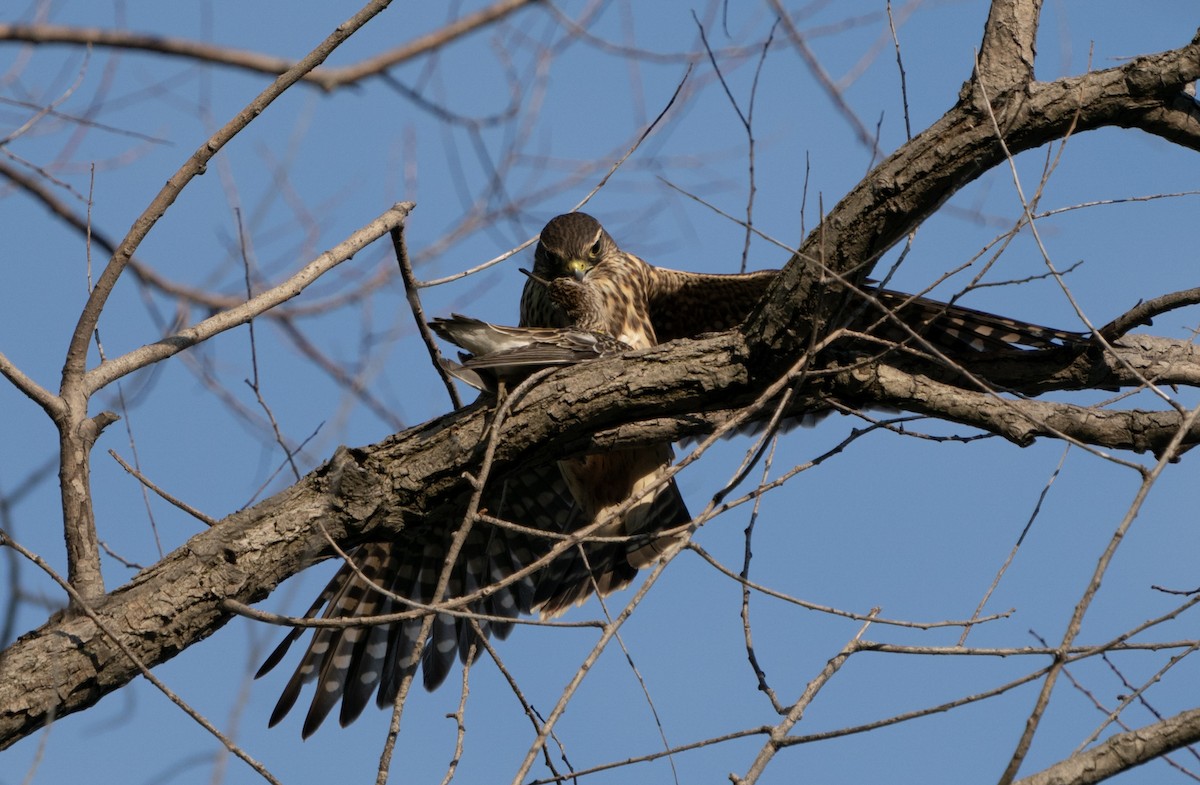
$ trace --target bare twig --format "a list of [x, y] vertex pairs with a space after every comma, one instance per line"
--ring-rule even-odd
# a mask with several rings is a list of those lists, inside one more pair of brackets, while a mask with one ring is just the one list
[[869, 626], [871, 621], [867, 621], [837, 655], [830, 659], [819, 675], [811, 681], [798, 699], [789, 709], [783, 720], [771, 729], [767, 742], [763, 746], [743, 777], [730, 776], [731, 781], [736, 785], [750, 785], [758, 780], [768, 764], [783, 745], [792, 727], [799, 722], [808, 706], [820, 691], [834, 676], [857, 649], [857, 645]]
[[64, 405], [61, 399], [40, 385], [21, 371], [21, 370], [0, 351], [0, 373], [12, 383], [15, 387], [40, 406], [52, 417], [59, 415], [63, 410]]
[[[284, 73], [296, 66], [294, 61], [253, 51], [218, 46], [194, 40], [94, 28], [84, 28], [47, 24], [25, 25], [3, 23], [0, 27], [0, 40], [23, 41], [33, 43], [64, 43], [146, 51], [225, 65], [252, 72], [273, 75]], [[354, 85], [366, 79], [386, 72], [389, 68], [436, 50], [525, 6], [533, 4], [538, 0], [501, 0], [494, 5], [463, 17], [411, 42], [356, 64], [335, 68], [314, 68], [300, 78], [327, 91]]]
[[140, 483], [166, 501], [209, 526], [217, 525], [218, 520], [191, 506], [163, 490], [147, 478], [140, 472], [129, 464], [118, 454], [110, 448], [107, 453], [128, 473], [137, 479]]
[[[999, 584], [1024, 542], [1039, 514], [1050, 489], [1061, 470], [1070, 451], [1070, 446], [1065, 447], [1058, 463], [1041, 490], [1030, 516], [1009, 553], [977, 605], [971, 619], [978, 617], [982, 612], [992, 594]], [[958, 642], [960, 646], [965, 645], [968, 636], [973, 628], [973, 624], [968, 624], [963, 630]]]
[[417, 329], [428, 352], [433, 365], [446, 388], [454, 409], [461, 408], [462, 402], [454, 383], [439, 360], [441, 356], [428, 325], [421, 302], [416, 280], [407, 251], [403, 225], [391, 229], [390, 234], [409, 306], [416, 323]]
[[1200, 286], [1160, 296], [1140, 303], [1099, 329], [1099, 334], [1107, 341], [1116, 341], [1135, 327], [1152, 324], [1152, 317], [1180, 308], [1200, 303]]
[[[283, 452], [285, 460], [292, 471], [293, 478], [298, 481], [301, 474], [295, 462], [293, 451], [287, 444], [272, 410], [263, 395], [258, 365], [258, 352], [254, 320], [252, 316], [246, 323], [251, 366], [251, 379], [245, 381], [254, 393], [257, 402], [272, 430], [275, 442]], [[243, 223], [240, 209], [235, 209], [235, 214], [240, 255], [243, 267], [243, 279], [247, 302], [253, 298], [252, 272], [251, 255], [248, 238]]]
[[804, 36], [794, 23], [791, 16], [778, 0], [770, 0], [772, 8], [789, 39], [808, 67], [810, 72], [821, 86], [839, 112], [849, 125], [862, 145], [869, 149], [873, 158], [883, 155], [875, 139], [848, 103], [841, 89], [829, 75], [808, 44]]
[[[1158, 478], [1176, 455], [1186, 433], [1200, 417], [1200, 406], [1189, 412], [1175, 438], [1151, 470], [1143, 470], [1142, 483], [1126, 513], [1115, 529], [1093, 572], [1092, 576], [1074, 610], [1059, 645], [1061, 650], [1070, 646], [1080, 632], [1083, 620], [1120, 545]], [[1012, 783], [1032, 743], [1033, 737], [1047, 708], [1054, 685], [1064, 663], [1063, 655], [1059, 655], [1051, 667], [1043, 683], [1034, 707], [1029, 716], [1015, 750], [1000, 780], [1000, 785]]]
[[[208, 162], [233, 138], [291, 86], [322, 62], [342, 43], [390, 4], [390, 0], [372, 0], [356, 14], [338, 27], [308, 55], [283, 73], [266, 89], [195, 151], [185, 164], [170, 177], [165, 185], [136, 220], [132, 228], [120, 243], [96, 282], [73, 333], [64, 368], [64, 385], [69, 377], [82, 376], [86, 361], [87, 342], [118, 279], [141, 242], [190, 181], [203, 172]], [[93, 392], [100, 387], [93, 377], [85, 387]]]
[[412, 203], [397, 203], [371, 222], [306, 265], [286, 281], [251, 298], [240, 305], [206, 319], [171, 336], [147, 345], [101, 364], [87, 373], [85, 383], [88, 393], [101, 389], [114, 380], [153, 363], [174, 355], [219, 333], [245, 323], [271, 308], [298, 295], [330, 269], [353, 257], [360, 250], [404, 221], [412, 207]]

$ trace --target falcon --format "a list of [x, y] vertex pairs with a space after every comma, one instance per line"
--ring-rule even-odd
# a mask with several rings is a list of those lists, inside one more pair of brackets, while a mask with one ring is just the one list
[[[585, 600], [594, 591], [603, 597], [628, 585], [638, 572], [681, 543], [691, 517], [674, 480], [664, 478], [673, 457], [669, 443], [649, 447], [617, 450], [558, 461], [561, 477], [549, 479], [564, 482], [571, 501], [571, 532], [586, 528], [590, 537], [552, 562], [539, 577], [533, 606], [545, 617], [552, 617]], [[629, 322], [619, 319], [618, 299], [602, 279], [585, 273], [562, 275], [545, 264], [540, 244], [525, 292], [537, 292], [563, 326], [537, 325], [523, 307], [520, 328], [464, 323], [464, 317], [434, 323], [434, 330], [475, 353], [464, 362], [471, 371], [487, 370], [509, 376], [516, 372], [602, 356], [627, 349], [646, 348], [654, 344], [652, 331], [647, 336]]]
[[[481, 652], [479, 636], [507, 637], [517, 616], [534, 612], [551, 617], [597, 593], [602, 596], [627, 585], [639, 570], [679, 545], [691, 518], [673, 478], [664, 480], [672, 458], [670, 445], [663, 444], [522, 467], [485, 489], [484, 506], [492, 516], [520, 524], [521, 530], [475, 523], [451, 571], [445, 598], [462, 597], [504, 580], [543, 556], [558, 539], [533, 536], [532, 529], [561, 535], [587, 531], [587, 537], [542, 568], [463, 608], [475, 618], [438, 611], [418, 661], [422, 618], [364, 627], [318, 628], [269, 719], [273, 727], [294, 707], [304, 683], [318, 681], [302, 730], [307, 738], [340, 701], [339, 721], [344, 726], [358, 717], [373, 693], [380, 707], [392, 704], [402, 682], [421, 666], [425, 688], [434, 689], [445, 679], [456, 657], [464, 662]], [[470, 352], [451, 372], [485, 391], [521, 379], [534, 369], [578, 362], [734, 327], [747, 317], [779, 271], [727, 275], [692, 273], [653, 266], [620, 248], [595, 218], [578, 211], [553, 218], [542, 231], [533, 269], [521, 295], [519, 327], [503, 327], [456, 315], [432, 323], [433, 330]], [[928, 345], [947, 354], [1050, 348], [1086, 342], [1085, 335], [1036, 325], [886, 289], [865, 287], [866, 303], [849, 316], [846, 327], [886, 345], [911, 344], [915, 333]], [[306, 618], [356, 618], [395, 613], [431, 604], [453, 532], [411, 527], [394, 540], [356, 547], [307, 612]], [[275, 667], [304, 630], [295, 627], [261, 666], [258, 677]]]
[[[521, 325], [568, 327], [571, 318], [549, 297], [546, 289], [535, 278], [551, 280], [568, 275], [587, 282], [602, 294], [604, 320], [600, 328], [635, 348], [732, 328], [744, 321], [780, 271], [768, 270], [739, 274], [704, 274], [657, 267], [620, 248], [595, 217], [577, 212], [557, 216], [544, 227], [535, 254], [534, 277], [526, 282], [521, 301]], [[862, 287], [866, 304], [849, 315], [848, 328], [888, 344], [912, 344], [914, 332], [930, 345], [950, 355], [986, 351], [1002, 351], [1025, 348], [1044, 349], [1087, 342], [1086, 335], [1023, 322], [927, 298], [867, 285]]]

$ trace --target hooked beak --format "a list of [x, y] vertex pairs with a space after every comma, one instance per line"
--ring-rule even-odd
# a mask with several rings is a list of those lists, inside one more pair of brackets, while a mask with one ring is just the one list
[[582, 281], [590, 268], [584, 260], [580, 259], [571, 259], [566, 264], [566, 269], [577, 281]]

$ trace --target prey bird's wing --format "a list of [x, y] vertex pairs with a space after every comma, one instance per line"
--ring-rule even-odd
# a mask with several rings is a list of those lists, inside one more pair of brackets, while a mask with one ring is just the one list
[[575, 364], [617, 354], [630, 349], [627, 345], [604, 334], [580, 329], [540, 327], [513, 327], [493, 324], [456, 314], [448, 318], [435, 318], [430, 324], [431, 329], [446, 340], [467, 350], [468, 354], [460, 355], [460, 363], [444, 360], [441, 366], [457, 378], [479, 389], [494, 390], [496, 380], [511, 383], [522, 379], [542, 368]]

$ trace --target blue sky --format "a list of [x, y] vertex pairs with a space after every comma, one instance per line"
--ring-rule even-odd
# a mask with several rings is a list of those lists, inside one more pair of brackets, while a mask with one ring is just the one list
[[[773, 18], [767, 3], [730, 4], [724, 30], [721, 5], [603, 3], [589, 28], [596, 40], [572, 40], [553, 15], [538, 7], [390, 73], [451, 112], [480, 118], [503, 112], [520, 95], [518, 122], [448, 130], [435, 115], [378, 79], [328, 95], [308, 86], [291, 90], [222, 152], [167, 213], [138, 255], [175, 283], [237, 296], [245, 287], [237, 242], [239, 212], [261, 281], [277, 282], [399, 200], [416, 200], [407, 236], [422, 279], [457, 273], [512, 248], [583, 197], [675, 91], [702, 19], [736, 98], [747, 106], [757, 49]], [[1015, 615], [974, 630], [973, 646], [1034, 646], [1029, 629], [1054, 642], [1139, 483], [1134, 471], [1045, 439], [1024, 450], [998, 440], [941, 444], [877, 432], [765, 497], [755, 530], [753, 579], [813, 603], [919, 621], [969, 617], [1062, 462], [1026, 542], [987, 607]], [[5, 149], [55, 175], [58, 196], [82, 214], [94, 163], [93, 224], [117, 239], [187, 156], [270, 81], [263, 76], [147, 54], [5, 44], [0, 50], [0, 125], [5, 136], [32, 115], [12, 101], [52, 102], [103, 127], [44, 118]], [[279, 450], [257, 421], [246, 329], [121, 382], [128, 414], [97, 445], [93, 480], [101, 538], [119, 555], [144, 565], [183, 543], [200, 525], [154, 498], [154, 534], [140, 488], [105, 453], [131, 457], [129, 427], [143, 471], [171, 492], [219, 518], [290, 484]], [[293, 304], [320, 304], [379, 273], [384, 282], [352, 306], [299, 322], [314, 346], [361, 378], [388, 418], [348, 395], [266, 319], [255, 325], [262, 392], [289, 441], [311, 439], [297, 460], [308, 472], [341, 444], [364, 445], [446, 411], [450, 405], [414, 333], [388, 242], [363, 251]], [[684, 100], [588, 206], [625, 248], [667, 267], [732, 273], [740, 263], [744, 232], [666, 183], [743, 216], [748, 188], [746, 135], [706, 60], [695, 65]], [[745, 661], [738, 586], [689, 553], [675, 560], [621, 633], [671, 746], [777, 721]], [[246, 682], [280, 630], [237, 619], [155, 671], [285, 782], [372, 781], [388, 715], [371, 709], [350, 729], [330, 725], [301, 744], [301, 711], [271, 732], [264, 727], [287, 670]], [[755, 226], [789, 244], [808, 228], [866, 173], [872, 159], [781, 35], [764, 64], [755, 106]], [[220, 745], [141, 679], [4, 753], [0, 784], [70, 782], [86, 771], [101, 781], [211, 783]], [[1141, 300], [1195, 285], [1197, 195], [1074, 210], [1041, 222], [1041, 236], [1059, 269], [1081, 263], [1067, 281], [1089, 317], [1102, 323]], [[948, 714], [782, 752], [762, 782], [855, 782], [901, 772], [936, 783], [999, 776], [1036, 693], [1029, 687]], [[6, 265], [0, 296], [0, 350], [43, 386], [56, 390], [62, 355], [87, 289], [85, 241], [20, 192], [0, 193]], [[289, 4], [77, 2], [48, 3], [48, 21], [176, 36], [299, 59], [357, 8], [353, 3]], [[1149, 588], [1195, 586], [1195, 473], [1187, 456], [1153, 488], [1084, 626], [1083, 641], [1100, 642], [1179, 603]], [[858, 654], [819, 697], [795, 731], [803, 735], [870, 721], [991, 688], [1032, 669], [1031, 661]], [[1186, 43], [1198, 27], [1194, 3], [1047, 2], [1038, 49], [1038, 77], [1047, 81]], [[905, 140], [896, 64], [880, 2], [812, 3], [798, 23], [825, 69], [843, 84], [845, 99], [888, 153]], [[1044, 191], [1042, 209], [1191, 191], [1200, 180], [1197, 156], [1142, 133], [1111, 128], [1072, 138]], [[986, 4], [949, 1], [897, 6], [913, 131], [922, 130], [953, 104], [977, 48]], [[663, 749], [652, 710], [624, 656], [614, 647], [601, 658], [558, 728], [567, 757], [577, 769]], [[1021, 215], [1007, 167], [986, 173], [922, 226], [892, 286], [915, 291], [973, 257]], [[859, 624], [756, 596], [753, 606], [756, 651], [782, 701], [793, 701]], [[533, 735], [496, 667], [485, 660], [473, 669], [460, 783], [509, 780]], [[594, 632], [525, 628], [498, 647], [529, 699], [546, 713], [592, 644]], [[455, 676], [437, 693], [411, 696], [392, 769], [392, 782], [440, 782], [454, 748]], [[12, 386], [0, 384], [0, 492], [9, 495], [56, 454], [53, 426]], [[422, 292], [428, 315], [457, 311], [512, 324], [529, 251], [476, 277]], [[177, 314], [170, 300], [123, 280], [99, 325], [108, 357], [154, 340]], [[448, 17], [432, 4], [394, 4], [328, 61], [346, 66], [434, 29]], [[1064, 681], [1022, 772], [1032, 773], [1068, 754], [1103, 718]], [[1065, 297], [1050, 281], [973, 291], [964, 304], [1069, 329], [1081, 327]], [[50, 477], [14, 502], [5, 525], [16, 539], [64, 570], [58, 495]], [[716, 782], [745, 771], [762, 741], [755, 737], [674, 756], [680, 782]], [[770, 476], [821, 455], [859, 423], [836, 416], [780, 440]], [[733, 473], [750, 442], [734, 439], [679, 476], [694, 512]], [[725, 564], [740, 568], [747, 507], [704, 526], [696, 541]], [[1186, 660], [1147, 696], [1165, 714], [1194, 706], [1195, 665]], [[284, 584], [262, 607], [300, 614], [330, 573], [327, 563]], [[1008, 248], [988, 279], [1019, 279], [1045, 270], [1028, 232]], [[494, 205], [517, 198], [521, 208], [442, 244], [476, 202]], [[1127, 690], [1096, 660], [1072, 672], [1108, 706]], [[951, 646], [959, 633], [872, 627], [868, 639]], [[673, 782], [670, 764], [665, 760], [590, 778], [591, 782]], [[1113, 657], [1135, 685], [1166, 662], [1162, 654]], [[1198, 321], [1194, 310], [1156, 319], [1154, 334], [1186, 339]], [[505, 174], [503, 195], [487, 197], [489, 170], [516, 141], [521, 156]], [[1017, 159], [1023, 188], [1035, 188], [1048, 154], [1040, 149]], [[787, 254], [755, 239], [749, 268], [780, 267]], [[34, 596], [60, 601], [52, 585], [24, 564], [19, 579]], [[32, 601], [21, 608], [17, 634], [44, 622], [47, 610]], [[1153, 639], [1194, 638], [1194, 620], [1185, 616]], [[1122, 780], [1160, 782], [1174, 774], [1158, 762]], [[222, 782], [250, 782], [254, 773], [232, 759]], [[109, 586], [125, 583], [134, 571], [107, 559]], [[530, 52], [533, 43], [555, 50], [547, 71]], [[942, 435], [964, 429], [920, 421], [912, 429]], [[119, 406], [115, 386], [95, 400], [95, 411]], [[633, 61], [608, 44], [632, 42], [645, 56]], [[1162, 407], [1145, 394], [1119, 406]], [[0, 583], [8, 585], [12, 562], [0, 559]], [[596, 618], [595, 601], [568, 618]], [[40, 4], [10, 11], [30, 22]], [[1145, 711], [1129, 711], [1130, 724], [1151, 722]]]

